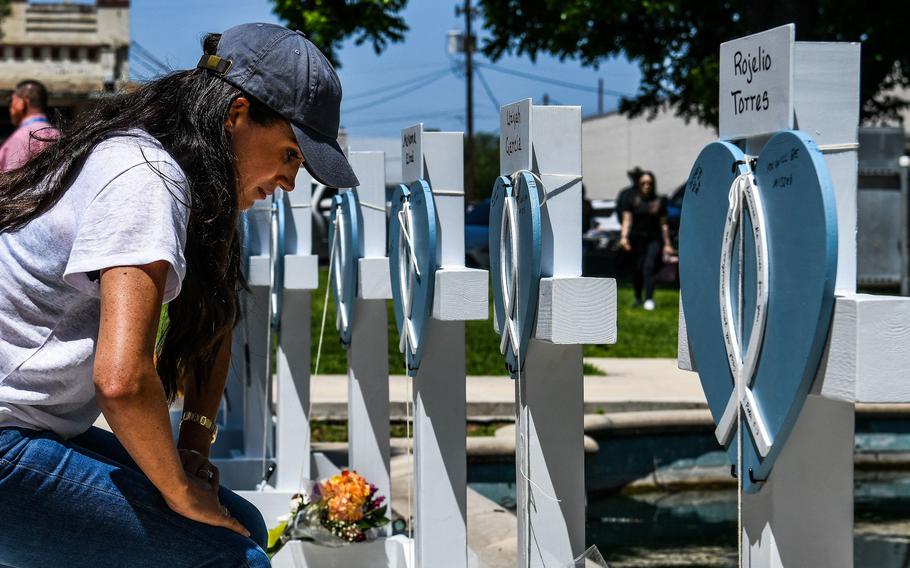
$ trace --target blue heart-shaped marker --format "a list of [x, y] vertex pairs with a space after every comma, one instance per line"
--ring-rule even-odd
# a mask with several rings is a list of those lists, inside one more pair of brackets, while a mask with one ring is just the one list
[[362, 255], [362, 244], [360, 240], [360, 228], [359, 209], [355, 191], [347, 191], [337, 195], [333, 199], [329, 237], [333, 256], [330, 283], [336, 305], [336, 324], [342, 343], [347, 348], [350, 344], [351, 334], [355, 313], [358, 278], [358, 262]]
[[541, 272], [541, 231], [539, 189], [535, 179], [530, 172], [522, 171], [516, 174], [517, 186], [513, 186], [509, 178], [501, 176], [496, 180], [491, 198], [489, 246], [495, 316], [501, 337], [500, 350], [504, 355], [507, 368], [514, 377], [523, 367], [536, 318]]
[[437, 236], [435, 207], [430, 186], [424, 180], [417, 180], [409, 186], [400, 185], [392, 198], [391, 215], [389, 227], [389, 262], [394, 309], [400, 339], [399, 348], [405, 355], [408, 374], [413, 376], [419, 367], [424, 347], [424, 333], [432, 313], [434, 287], [435, 281]]
[[[726, 445], [732, 462], [737, 458], [735, 414], [739, 405], [743, 427], [743, 489], [754, 493], [768, 476], [798, 417], [818, 368], [833, 312], [837, 246], [837, 228], [833, 187], [823, 158], [815, 143], [802, 132], [784, 131], [773, 136], [753, 163], [734, 145], [718, 141], [705, 147], [693, 166], [686, 187], [680, 230], [680, 277], [687, 332], [704, 392], [717, 425], [717, 438]], [[737, 375], [743, 386], [742, 404], [737, 405], [735, 382]]]

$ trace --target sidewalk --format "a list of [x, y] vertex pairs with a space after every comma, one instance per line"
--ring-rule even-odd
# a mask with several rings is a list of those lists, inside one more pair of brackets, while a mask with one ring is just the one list
[[[607, 376], [585, 376], [585, 414], [663, 410], [707, 409], [706, 402], [696, 373], [678, 370], [675, 359], [636, 359], [586, 358], [586, 362], [604, 371]], [[506, 376], [468, 376], [466, 384], [467, 412], [469, 419], [478, 421], [511, 420], [514, 415], [515, 383]], [[321, 375], [311, 380], [311, 393], [313, 404], [313, 418], [319, 420], [345, 420], [347, 416], [347, 377], [343, 375]], [[404, 375], [390, 376], [391, 416], [395, 420], [404, 419], [407, 385]]]

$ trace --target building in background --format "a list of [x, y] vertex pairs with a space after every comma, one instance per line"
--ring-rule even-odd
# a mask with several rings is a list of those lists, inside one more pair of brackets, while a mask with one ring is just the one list
[[127, 84], [129, 77], [129, 57], [130, 35], [129, 18], [130, 0], [96, 0], [94, 4], [69, 2], [33, 3], [22, 0], [13, 0], [10, 5], [10, 13], [2, 22], [2, 37], [0, 41], [0, 105], [0, 138], [5, 139], [13, 129], [9, 121], [7, 107], [9, 96], [19, 81], [26, 79], [36, 79], [45, 84], [49, 92], [50, 117], [57, 111], [63, 117], [72, 116], [93, 97], [101, 93], [121, 88]]
[[687, 180], [692, 164], [703, 147], [717, 138], [716, 130], [700, 125], [694, 120], [688, 122], [667, 110], [663, 110], [651, 121], [644, 115], [632, 119], [615, 111], [582, 119], [582, 151], [583, 169], [587, 198], [592, 199], [615, 199], [620, 190], [631, 184], [626, 172], [637, 166], [653, 171], [657, 179], [659, 194], [670, 195]]

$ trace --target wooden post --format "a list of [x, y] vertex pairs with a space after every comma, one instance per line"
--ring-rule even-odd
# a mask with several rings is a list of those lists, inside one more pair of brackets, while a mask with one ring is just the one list
[[[896, 339], [910, 330], [910, 299], [856, 295], [856, 216], [857, 132], [859, 105], [859, 44], [795, 42], [795, 31], [792, 25], [729, 42], [721, 47], [721, 93], [720, 138], [741, 140], [747, 155], [758, 155], [772, 131], [794, 128], [809, 134], [822, 149], [835, 189], [838, 230], [838, 249], [834, 315], [822, 361], [815, 382], [795, 425], [764, 486], [756, 493], [743, 495], [743, 565], [755, 567], [805, 566], [848, 567], [853, 565], [853, 496], [854, 402], [906, 402], [910, 396], [902, 378], [910, 359], [907, 343]], [[760, 52], [773, 54], [774, 66], [753, 75], [747, 93], [770, 93], [770, 99], [788, 110], [779, 115], [737, 112], [725, 103], [745, 80], [735, 69], [734, 56]], [[695, 371], [698, 366], [686, 336], [685, 319], [681, 311], [679, 367]]]
[[[527, 169], [539, 179], [541, 276], [535, 329], [529, 343], [522, 371], [513, 371], [519, 427], [516, 431], [516, 468], [519, 534], [518, 565], [539, 567], [568, 565], [585, 550], [585, 495], [583, 433], [584, 397], [582, 343], [616, 343], [616, 284], [614, 279], [582, 278], [581, 237], [581, 107], [553, 106], [532, 106], [530, 99], [501, 107], [500, 174], [508, 176]], [[530, 260], [519, 257], [519, 264]]]
[[[285, 240], [281, 311], [282, 326], [276, 352], [277, 387], [278, 393], [275, 413], [282, 417], [276, 428], [272, 407], [272, 376], [266, 369], [267, 351], [271, 335], [269, 324], [271, 202], [258, 202], [247, 214], [247, 246], [250, 252], [248, 282], [251, 290], [242, 300], [245, 311], [234, 333], [231, 368], [226, 396], [234, 408], [242, 407], [242, 448], [233, 446], [212, 461], [220, 468], [223, 485], [236, 490], [252, 490], [261, 482], [264, 464], [278, 462], [269, 483], [288, 490], [296, 490], [301, 476], [310, 476], [308, 408], [309, 404], [309, 363], [310, 341], [309, 325], [310, 291], [316, 287], [318, 274], [317, 258], [310, 254], [311, 210], [311, 178], [303, 169], [296, 179], [294, 192], [275, 191], [274, 199], [279, 200], [285, 212], [284, 232]], [[238, 422], [232, 408], [231, 424]], [[235, 389], [242, 385], [241, 396]]]
[[468, 559], [466, 521], [466, 475], [465, 320], [488, 318], [487, 292], [488, 280], [487, 271], [464, 268], [464, 221], [463, 134], [459, 132], [423, 132], [422, 124], [402, 131], [402, 171], [405, 184], [423, 178], [432, 188], [436, 212], [437, 244], [433, 309], [422, 339], [425, 345], [421, 363], [413, 377], [414, 424], [415, 530], [416, 566], [427, 568], [466, 568]]
[[286, 209], [286, 242], [283, 293], [281, 308], [281, 329], [278, 342], [276, 368], [277, 372], [276, 473], [274, 484], [279, 491], [297, 491], [301, 480], [312, 478], [310, 455], [311, 451], [310, 416], [310, 364], [311, 341], [310, 332], [311, 292], [318, 287], [318, 257], [311, 253], [311, 177], [302, 168], [295, 181], [295, 191], [288, 193], [279, 190]]
[[[388, 260], [386, 256], [385, 171], [385, 152], [350, 152], [349, 160], [362, 185], [355, 189], [359, 211], [363, 257], [357, 260], [359, 280], [350, 346], [348, 350], [348, 420], [349, 466], [377, 486], [379, 492], [390, 502], [389, 376], [387, 347], [388, 333], [386, 300], [391, 298]], [[390, 524], [384, 531], [389, 534]]]
[[267, 405], [269, 384], [266, 378], [266, 348], [269, 331], [269, 233], [271, 202], [257, 202], [245, 215], [245, 247], [248, 255], [247, 278], [250, 292], [241, 292], [241, 304], [244, 311], [233, 335], [231, 365], [226, 387], [223, 424], [228, 427], [226, 438], [220, 436], [213, 448], [213, 463], [219, 467], [222, 484], [232, 489], [253, 489], [262, 478], [264, 462], [272, 458], [267, 450], [271, 420], [271, 410]]

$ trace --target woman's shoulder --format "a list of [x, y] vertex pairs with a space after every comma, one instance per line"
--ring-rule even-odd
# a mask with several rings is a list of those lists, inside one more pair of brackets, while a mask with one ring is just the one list
[[176, 183], [185, 183], [186, 176], [176, 160], [168, 152], [159, 140], [144, 130], [136, 128], [114, 132], [94, 146], [89, 154], [86, 165], [102, 168], [115, 175], [139, 167], [141, 172], [143, 166], [147, 167], [150, 173], [157, 175], [164, 174]]

